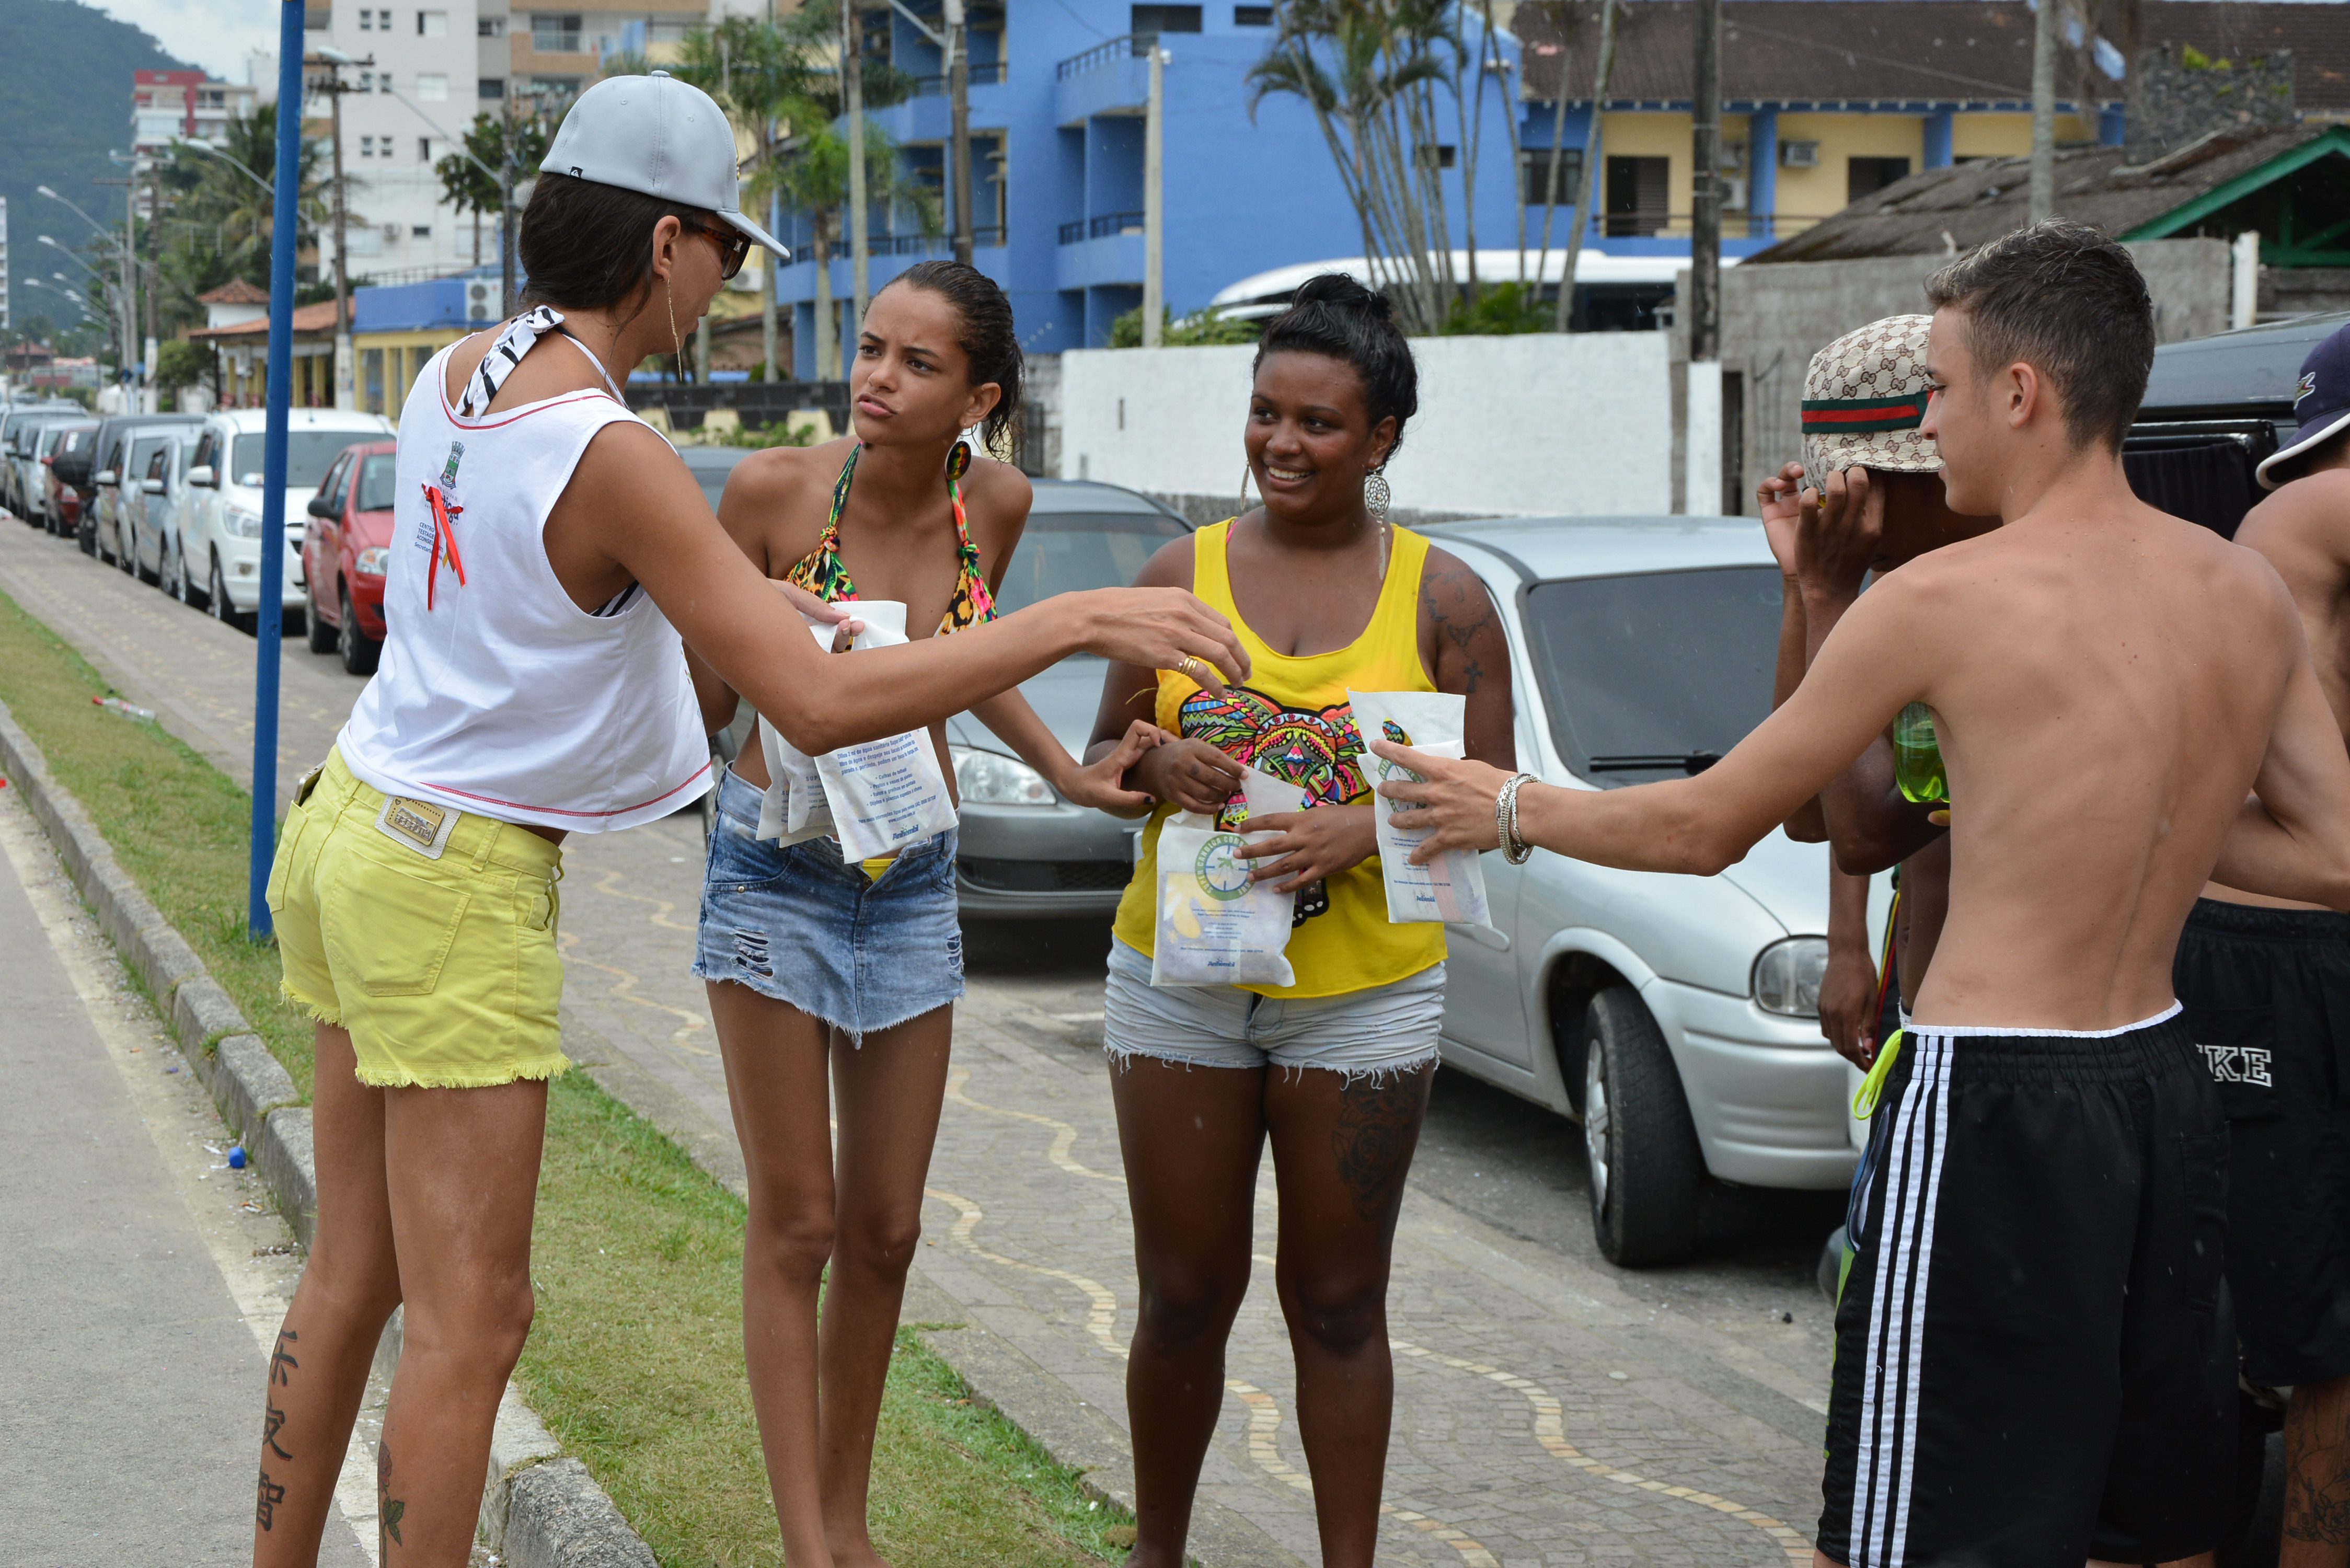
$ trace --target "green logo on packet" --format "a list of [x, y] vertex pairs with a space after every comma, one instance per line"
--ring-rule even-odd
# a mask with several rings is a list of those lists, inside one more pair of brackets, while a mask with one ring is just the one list
[[1250, 888], [1248, 864], [1235, 855], [1244, 841], [1238, 834], [1221, 833], [1211, 836], [1198, 853], [1194, 872], [1203, 894], [1225, 903], [1244, 897]]

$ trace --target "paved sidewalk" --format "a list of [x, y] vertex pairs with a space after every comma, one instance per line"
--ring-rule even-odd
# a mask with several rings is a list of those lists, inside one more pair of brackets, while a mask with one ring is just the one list
[[[292, 1240], [255, 1179], [229, 1170], [217, 1152], [231, 1142], [173, 1044], [129, 983], [13, 788], [0, 792], [0, 1562], [34, 1568], [97, 1563], [243, 1564], [251, 1562], [260, 1406], [272, 1337], [294, 1280]], [[345, 1568], [369, 1561], [340, 1515], [329, 1518], [321, 1562]]]
[[[1446, 1202], [1417, 1177], [1404, 1212], [1390, 1302], [1399, 1390], [1380, 1561], [1408, 1564], [1806, 1563], [1815, 1518], [1830, 1324], [1815, 1293], [1788, 1291], [1783, 1316], [1732, 1292], [1674, 1291], [1532, 1238], [1543, 1226]], [[988, 941], [974, 932], [972, 995], [957, 1017], [957, 1064], [941, 1135], [909, 1316], [966, 1324], [940, 1339], [1022, 1423], [1125, 1488], [1124, 1345], [1134, 1329], [1134, 1274], [1117, 1140], [1097, 1042], [1099, 995], [1093, 957], [1055, 926], [1006, 942], [1003, 962], [983, 961]], [[691, 959], [702, 856], [699, 823], [691, 816], [567, 844], [562, 929], [567, 1046], [598, 1079], [738, 1186], [740, 1169], [714, 1038]], [[65, 633], [120, 687], [240, 778], [248, 777], [251, 642], [18, 525], [0, 524], [0, 588]], [[1260, 1270], [1233, 1335], [1224, 1413], [1206, 1468], [1201, 1555], [1227, 1563], [1318, 1556], [1292, 1394], [1295, 1380], [1269, 1271], [1274, 1243], [1270, 1164], [1260, 1180]], [[360, 684], [290, 639], [285, 645], [286, 775], [322, 754]]]

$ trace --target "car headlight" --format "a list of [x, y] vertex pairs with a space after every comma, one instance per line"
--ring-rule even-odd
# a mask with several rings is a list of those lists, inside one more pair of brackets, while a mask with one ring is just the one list
[[1821, 985], [1829, 953], [1825, 937], [1805, 936], [1785, 939], [1765, 949], [1758, 957], [1752, 970], [1752, 991], [1755, 1002], [1765, 1011], [1792, 1017], [1817, 1017]]
[[966, 804], [1049, 806], [1056, 802], [1054, 793], [1041, 774], [1017, 759], [991, 752], [961, 746], [949, 747], [961, 798]]
[[263, 519], [259, 514], [228, 506], [223, 510], [224, 531], [232, 536], [246, 538], [258, 538], [262, 532]]
[[385, 576], [388, 556], [388, 547], [379, 546], [363, 549], [356, 556], [355, 569], [359, 575]]

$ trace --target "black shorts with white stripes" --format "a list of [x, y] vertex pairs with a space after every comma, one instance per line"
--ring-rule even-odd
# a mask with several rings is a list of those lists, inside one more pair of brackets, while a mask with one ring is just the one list
[[1819, 1549], [1854, 1568], [1926, 1564], [2078, 1568], [2086, 1557], [2136, 1563], [2183, 1558], [2218, 1544], [2234, 1489], [2235, 1344], [2223, 1274], [2228, 1141], [2211, 1077], [2175, 1008], [2154, 1021], [2104, 1033], [1911, 1027], [1874, 1116], [1871, 1178], [1838, 1314]]

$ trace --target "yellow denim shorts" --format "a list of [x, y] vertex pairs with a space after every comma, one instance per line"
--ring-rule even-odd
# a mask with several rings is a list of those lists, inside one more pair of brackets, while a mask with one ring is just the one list
[[473, 1087], [552, 1077], [567, 1070], [557, 1016], [563, 973], [556, 949], [560, 847], [522, 827], [420, 803], [391, 800], [352, 775], [337, 751], [300, 791], [282, 827], [266, 895], [281, 954], [284, 993], [314, 1019], [346, 1029], [352, 1038], [359, 1081], [373, 1086]]

